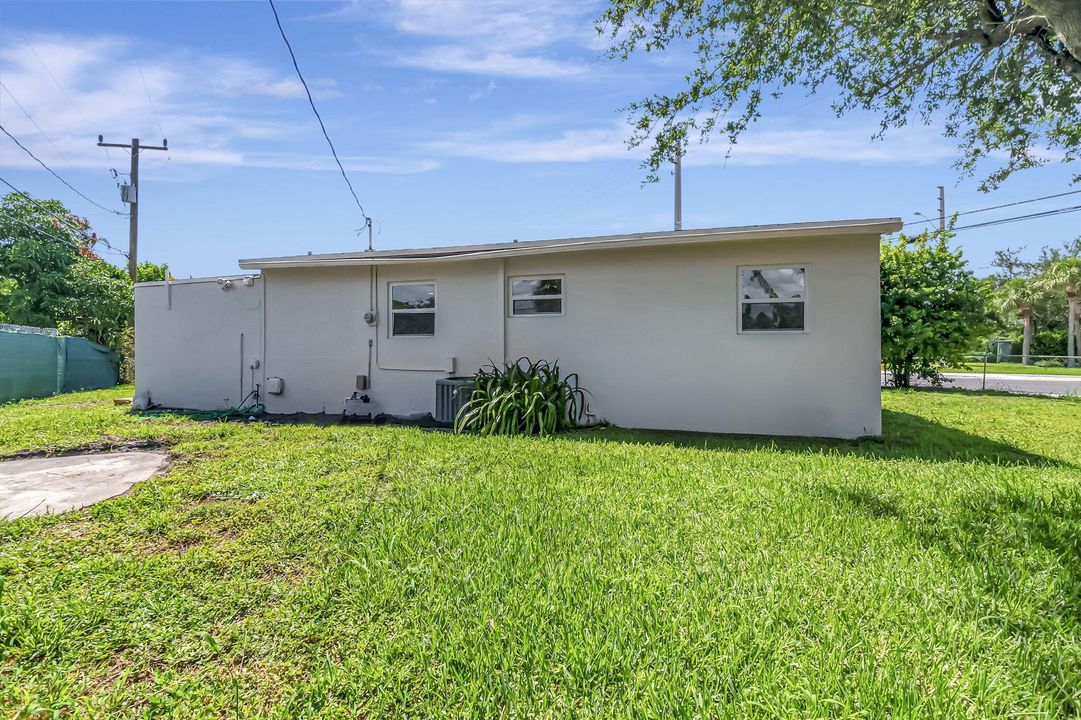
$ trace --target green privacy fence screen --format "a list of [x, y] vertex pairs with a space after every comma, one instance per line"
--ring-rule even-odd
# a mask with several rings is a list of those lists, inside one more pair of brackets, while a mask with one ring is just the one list
[[118, 383], [119, 356], [108, 348], [78, 337], [58, 337], [55, 330], [6, 325], [0, 325], [0, 403], [24, 398], [43, 397], [61, 392], [112, 387]]

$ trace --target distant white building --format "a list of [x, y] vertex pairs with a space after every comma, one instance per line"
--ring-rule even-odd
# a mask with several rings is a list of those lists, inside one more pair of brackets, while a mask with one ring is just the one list
[[167, 408], [214, 409], [238, 405], [256, 391], [270, 413], [343, 413], [345, 398], [357, 391], [371, 411], [402, 415], [435, 411], [436, 380], [523, 357], [558, 361], [564, 372], [576, 372], [590, 393], [589, 416], [628, 427], [737, 433], [851, 437], [881, 433], [879, 267], [880, 236], [900, 229], [899, 219], [872, 219], [695, 230], [439, 248], [242, 259], [239, 267], [259, 274], [139, 284], [136, 288], [137, 394]]

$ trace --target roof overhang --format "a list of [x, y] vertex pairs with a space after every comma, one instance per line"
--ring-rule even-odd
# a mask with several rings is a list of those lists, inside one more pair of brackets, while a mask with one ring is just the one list
[[357, 252], [241, 259], [238, 265], [243, 269], [264, 269], [379, 265], [467, 260], [607, 249], [617, 249], [732, 241], [832, 237], [847, 235], [883, 235], [900, 231], [902, 224], [900, 218], [867, 219], [716, 228], [560, 239], [431, 248]]

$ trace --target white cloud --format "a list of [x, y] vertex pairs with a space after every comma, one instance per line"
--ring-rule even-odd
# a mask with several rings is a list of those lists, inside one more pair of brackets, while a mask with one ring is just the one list
[[[805, 161], [848, 162], [870, 164], [892, 163], [909, 164], [928, 164], [953, 157], [955, 152], [933, 129], [920, 127], [902, 129], [890, 135], [883, 141], [872, 141], [872, 128], [861, 126], [846, 126], [815, 128], [786, 128], [775, 125], [751, 128], [731, 149], [725, 142], [701, 145], [692, 144], [684, 161], [685, 165], [785, 165]], [[543, 132], [544, 123], [520, 120], [512, 127], [491, 127], [485, 130], [456, 133], [423, 145], [424, 150], [441, 156], [462, 157], [512, 163], [583, 162], [610, 160], [643, 159], [646, 153], [644, 147], [630, 148], [625, 144], [631, 132], [624, 123], [618, 122], [603, 126], [564, 130], [553, 134]], [[920, 147], [918, 154], [912, 151], [912, 147]]]
[[512, 77], [557, 79], [578, 77], [588, 73], [588, 67], [579, 64], [537, 56], [530, 56], [500, 51], [487, 52], [453, 45], [443, 45], [400, 56], [397, 61], [403, 65], [441, 72], [453, 72]]
[[[306, 97], [303, 87], [296, 75], [275, 75], [264, 68], [248, 61], [234, 58], [208, 58], [203, 62], [214, 65], [213, 70], [208, 76], [209, 85], [217, 90], [224, 93], [287, 99]], [[315, 99], [327, 99], [340, 96], [333, 79], [317, 78], [309, 81], [309, 86]]]
[[[575, 78], [587, 74], [591, 69], [585, 56], [593, 56], [596, 34], [592, 28], [592, 19], [599, 12], [594, 4], [563, 0], [548, 0], [526, 3], [515, 0], [395, 0], [386, 6], [386, 13], [391, 23], [399, 32], [433, 40], [434, 44], [418, 49], [400, 51], [395, 58], [398, 64], [437, 71], [530, 78]], [[556, 49], [564, 50], [557, 57]]]
[[615, 126], [589, 129], [565, 130], [547, 137], [530, 134], [518, 133], [512, 136], [503, 134], [496, 130], [490, 134], [471, 132], [457, 133], [422, 146], [426, 151], [440, 155], [516, 163], [577, 162], [616, 159], [625, 159], [629, 156], [625, 141], [626, 134]]
[[[163, 134], [172, 139], [168, 162], [178, 165], [250, 167], [337, 171], [331, 157], [322, 155], [312, 158], [288, 151], [264, 151], [260, 146], [273, 139], [279, 144], [295, 136], [311, 138], [313, 130], [300, 82], [293, 76], [280, 74], [242, 57], [200, 56], [181, 50], [157, 57], [143, 51], [135, 68], [130, 42], [124, 36], [89, 36], [39, 35], [28, 37], [7, 32], [0, 47], [0, 80], [8, 91], [0, 90], [0, 123], [62, 175], [64, 168], [103, 169], [106, 158], [95, 144], [97, 133], [104, 133], [109, 141], [125, 141], [133, 135], [157, 144]], [[391, 173], [425, 172], [439, 165], [435, 160], [373, 157], [343, 157], [343, 164], [356, 172]], [[34, 168], [41, 167], [5, 138], [0, 145], [0, 166]], [[309, 82], [317, 99], [337, 96], [334, 80], [314, 78]], [[149, 166], [166, 161], [166, 153], [148, 153], [142, 157]], [[118, 166], [127, 163], [113, 151], [111, 163]]]
[[468, 101], [473, 102], [489, 97], [496, 90], [497, 85], [494, 81], [490, 81], [485, 89], [476, 91], [467, 96]]

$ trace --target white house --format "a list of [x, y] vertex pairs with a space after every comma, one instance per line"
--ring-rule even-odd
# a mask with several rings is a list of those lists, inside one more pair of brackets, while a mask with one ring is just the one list
[[435, 411], [436, 381], [521, 357], [558, 361], [564, 372], [577, 372], [590, 397], [590, 417], [629, 427], [738, 433], [852, 437], [880, 433], [879, 237], [899, 230], [900, 220], [889, 218], [693, 230], [437, 248], [259, 258], [239, 261], [251, 275], [137, 284], [136, 290], [136, 395], [166, 408], [213, 409], [234, 406], [257, 394], [270, 413], [343, 413], [345, 399], [357, 391], [371, 411], [405, 415]]

